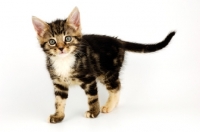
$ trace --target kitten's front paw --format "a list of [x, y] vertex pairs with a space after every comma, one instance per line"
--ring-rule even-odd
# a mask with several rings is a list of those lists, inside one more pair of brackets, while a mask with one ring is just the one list
[[96, 118], [100, 112], [98, 112], [86, 111], [85, 116], [87, 118]]
[[64, 119], [65, 115], [63, 114], [53, 114], [55, 115], [50, 115], [50, 117], [49, 122], [52, 123], [58, 123], [62, 121]]

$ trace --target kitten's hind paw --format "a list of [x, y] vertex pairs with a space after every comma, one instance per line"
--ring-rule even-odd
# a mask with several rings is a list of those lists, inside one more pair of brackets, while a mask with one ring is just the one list
[[108, 107], [104, 106], [103, 106], [101, 110], [102, 113], [108, 113], [112, 111], [113, 110]]
[[111, 104], [107, 104], [101, 108], [101, 112], [104, 113], [108, 113], [112, 111], [113, 111], [113, 109], [117, 106], [118, 102], [116, 104], [112, 104], [111, 106]]
[[57, 123], [61, 122], [64, 118], [64, 114], [60, 115], [54, 114], [55, 115], [50, 115], [50, 117], [49, 122], [52, 123]]
[[85, 117], [88, 118], [96, 118], [100, 112], [96, 112], [86, 111], [85, 113]]

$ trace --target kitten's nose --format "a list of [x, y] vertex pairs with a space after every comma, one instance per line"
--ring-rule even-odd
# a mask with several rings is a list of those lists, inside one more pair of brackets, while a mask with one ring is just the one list
[[63, 51], [64, 48], [59, 48], [60, 51]]

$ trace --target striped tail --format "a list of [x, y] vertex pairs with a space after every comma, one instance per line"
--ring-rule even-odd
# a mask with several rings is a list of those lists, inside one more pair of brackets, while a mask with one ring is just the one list
[[152, 44], [143, 44], [130, 42], [122, 41], [124, 49], [129, 51], [136, 52], [148, 53], [149, 52], [154, 52], [163, 48], [166, 47], [171, 40], [172, 38], [175, 34], [175, 32], [172, 32], [168, 34], [166, 38], [162, 41], [158, 43]]

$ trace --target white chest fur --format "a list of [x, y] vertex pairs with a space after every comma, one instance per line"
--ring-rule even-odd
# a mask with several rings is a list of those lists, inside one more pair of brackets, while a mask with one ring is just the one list
[[53, 66], [55, 70], [55, 74], [58, 76], [59, 76], [68, 80], [72, 70], [73, 65], [74, 67], [75, 60], [75, 56], [73, 55], [66, 55], [64, 56], [60, 56], [52, 57], [51, 60], [53, 62]]

